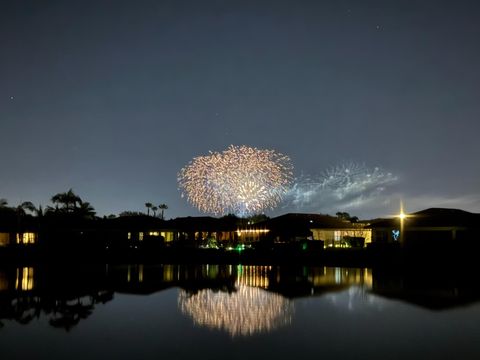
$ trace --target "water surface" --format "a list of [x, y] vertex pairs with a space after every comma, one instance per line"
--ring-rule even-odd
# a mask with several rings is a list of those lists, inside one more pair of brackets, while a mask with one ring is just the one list
[[2, 359], [48, 358], [53, 359], [130, 359], [134, 358], [149, 359], [171, 358], [178, 359], [293, 359], [327, 358], [332, 359], [417, 359], [429, 357], [440, 359], [480, 359], [480, 292], [475, 277], [443, 274], [436, 271], [421, 273], [394, 273], [369, 269], [224, 265], [187, 266], [183, 265], [136, 265], [114, 266], [103, 265], [86, 267], [11, 267], [0, 270], [0, 351]]

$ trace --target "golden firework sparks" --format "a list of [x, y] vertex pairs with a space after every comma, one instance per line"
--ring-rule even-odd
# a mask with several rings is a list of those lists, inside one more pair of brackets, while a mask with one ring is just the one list
[[268, 332], [291, 323], [294, 312], [293, 303], [281, 296], [259, 288], [242, 285], [237, 283], [235, 293], [216, 292], [209, 289], [200, 291], [194, 294], [190, 294], [183, 290], [179, 292], [178, 305], [182, 313], [191, 317], [195, 324], [213, 329], [218, 329], [228, 332], [232, 337], [241, 336], [249, 336], [258, 333]]
[[186, 196], [189, 202], [203, 212], [219, 215], [229, 213], [234, 213], [243, 215], [259, 213], [268, 208], [272, 209], [281, 201], [286, 192], [290, 189], [293, 179], [293, 167], [289, 157], [271, 150], [265, 150], [244, 146], [238, 146], [230, 145], [226, 150], [220, 153], [211, 151], [209, 155], [196, 157], [185, 167], [179, 172], [178, 177], [179, 188], [182, 192], [182, 196]]

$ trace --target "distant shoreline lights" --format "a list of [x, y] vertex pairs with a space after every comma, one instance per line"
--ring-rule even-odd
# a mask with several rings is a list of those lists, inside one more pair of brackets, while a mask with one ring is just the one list
[[222, 152], [209, 152], [209, 155], [195, 157], [188, 165], [181, 169], [178, 175], [179, 189], [182, 193], [182, 197], [186, 196], [188, 201], [202, 212], [220, 215], [231, 213], [244, 216], [260, 213], [267, 209], [273, 209], [280, 203], [284, 196], [290, 189], [293, 183], [293, 166], [289, 157], [271, 150], [258, 149], [253, 147], [231, 145]]

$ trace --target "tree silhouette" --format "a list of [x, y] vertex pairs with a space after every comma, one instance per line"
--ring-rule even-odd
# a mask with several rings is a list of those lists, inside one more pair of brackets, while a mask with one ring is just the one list
[[256, 214], [247, 218], [247, 221], [251, 224], [253, 224], [269, 220], [270, 219], [267, 215], [263, 214]]
[[153, 206], [152, 209], [154, 218], [156, 216], [156, 212], [158, 209], [158, 207], [157, 206]]
[[94, 217], [96, 213], [95, 210], [92, 205], [88, 202], [81, 202], [79, 207], [80, 208], [76, 209], [76, 213], [85, 218], [92, 218]]
[[134, 216], [144, 216], [144, 213], [136, 211], [124, 211], [120, 213], [119, 212], [119, 217]]
[[[62, 214], [70, 214], [79, 216], [83, 218], [93, 218], [96, 213], [94, 208], [89, 202], [85, 202], [77, 195], [76, 195], [71, 188], [69, 191], [63, 193], [59, 193], [53, 196], [50, 200], [54, 203], [55, 207], [47, 206], [46, 213]], [[38, 209], [39, 213], [43, 211], [41, 208]]]
[[31, 211], [29, 212], [36, 213], [37, 211], [37, 209], [33, 203], [29, 201], [25, 201], [27, 202], [22, 202], [17, 208], [17, 212], [24, 214], [26, 210]]
[[49, 214], [62, 212], [61, 211], [61, 210], [58, 205], [59, 204], [55, 205], [55, 207], [47, 205], [45, 209], [45, 214]]
[[62, 206], [59, 208], [67, 212], [74, 212], [77, 207], [77, 204], [80, 205], [82, 204], [82, 201], [80, 197], [74, 193], [72, 189], [70, 189], [66, 192], [57, 194], [52, 197], [51, 200], [55, 205], [60, 206]]
[[161, 209], [161, 219], [164, 220], [164, 210], [167, 210], [168, 208], [169, 207], [165, 204], [161, 204], [157, 207], [160, 209]]
[[43, 208], [42, 205], [39, 205], [37, 209], [35, 211], [36, 216], [38, 217], [42, 217], [44, 214]]
[[4, 208], [7, 207], [8, 203], [8, 201], [6, 199], [2, 198], [0, 200], [0, 208]]
[[30, 211], [33, 213], [36, 209], [36, 208], [32, 202], [28, 201], [22, 203], [15, 208], [14, 209], [17, 219], [17, 230], [18, 232], [22, 231], [22, 225], [23, 219], [26, 215], [26, 210]]
[[145, 204], [146, 208], [147, 206], [147, 214], [149, 217], [150, 208], [152, 208], [153, 204], [149, 202], [148, 202], [146, 203]]
[[357, 216], [353, 216], [353, 217], [347, 212], [337, 212], [336, 215], [340, 220], [343, 220], [348, 221], [352, 223], [355, 223], [359, 221], [359, 219]]

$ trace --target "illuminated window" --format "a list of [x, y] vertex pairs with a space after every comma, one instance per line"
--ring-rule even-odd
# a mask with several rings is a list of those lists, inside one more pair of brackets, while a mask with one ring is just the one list
[[128, 232], [127, 236], [128, 240], [131, 240], [131, 232]]
[[7, 246], [10, 242], [10, 234], [8, 233], [0, 233], [0, 246]]
[[162, 237], [163, 237], [165, 242], [169, 242], [173, 241], [174, 233], [172, 232], [162, 232], [160, 233]]
[[32, 290], [34, 286], [34, 269], [31, 267], [25, 267], [20, 269], [20, 268], [17, 269], [16, 284], [16, 290], [21, 289], [19, 290], [25, 291]]
[[34, 233], [28, 232], [26, 233], [17, 233], [16, 236], [16, 240], [17, 244], [34, 244], [36, 241], [36, 234]]
[[150, 232], [149, 235], [152, 236], [158, 236], [161, 234], [159, 232], [155, 231], [154, 232]]
[[341, 239], [341, 231], [334, 231], [334, 241], [340, 241]]
[[144, 237], [144, 233], [143, 232], [139, 232], [139, 241], [143, 241]]

